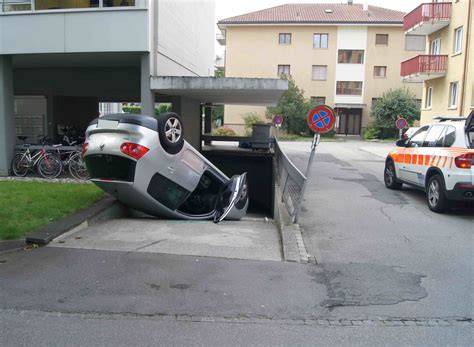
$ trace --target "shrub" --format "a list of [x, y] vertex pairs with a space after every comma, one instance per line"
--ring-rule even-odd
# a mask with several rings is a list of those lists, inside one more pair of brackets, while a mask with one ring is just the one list
[[[172, 108], [172, 105], [168, 103], [162, 103], [157, 106], [159, 107], [155, 107], [155, 116], [157, 116], [161, 114], [166, 112], [170, 112]], [[122, 109], [125, 113], [137, 114], [141, 114], [141, 106], [123, 106]]]
[[398, 116], [403, 116], [411, 126], [413, 122], [420, 119], [420, 107], [417, 102], [415, 94], [406, 88], [398, 88], [400, 89], [390, 90], [383, 94], [382, 98], [376, 101], [373, 106], [371, 112], [371, 116], [375, 118], [375, 123], [382, 128], [395, 128], [395, 122]]
[[252, 112], [245, 114], [244, 117], [243, 116], [245, 127], [245, 131], [247, 135], [251, 134], [252, 130], [252, 127], [256, 124], [264, 124], [264, 121], [259, 117], [257, 113], [253, 112]]
[[310, 109], [315, 106], [315, 102], [311, 100], [305, 100], [304, 95], [304, 91], [297, 86], [293, 79], [288, 79], [288, 89], [275, 107], [267, 107], [266, 117], [271, 120], [274, 115], [281, 115], [284, 119], [282, 127], [289, 134], [301, 134], [310, 135], [310, 131], [307, 125], [307, 116]]
[[363, 137], [365, 140], [378, 139], [380, 135], [381, 131], [378, 125], [374, 123], [369, 125], [363, 134]]
[[212, 135], [219, 136], [234, 136], [236, 135], [235, 131], [229, 128], [225, 127], [221, 127], [221, 128], [214, 129], [212, 132]]

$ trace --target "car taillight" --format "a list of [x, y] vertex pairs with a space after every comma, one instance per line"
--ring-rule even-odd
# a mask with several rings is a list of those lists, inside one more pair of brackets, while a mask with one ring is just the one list
[[466, 153], [455, 158], [455, 163], [456, 167], [464, 169], [470, 169], [472, 165], [472, 162], [474, 154], [472, 153]]
[[82, 148], [82, 155], [83, 155], [87, 152], [89, 145], [88, 143], [83, 143]]
[[126, 142], [122, 144], [120, 148], [121, 152], [137, 160], [144, 156], [149, 150], [149, 149], [145, 147], [138, 144]]

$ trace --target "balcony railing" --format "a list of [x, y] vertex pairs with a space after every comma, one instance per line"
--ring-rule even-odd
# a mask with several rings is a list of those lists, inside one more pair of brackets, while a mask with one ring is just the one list
[[421, 76], [421, 80], [425, 80], [442, 76], [446, 74], [447, 69], [447, 65], [448, 55], [419, 55], [415, 57], [402, 62], [401, 65], [401, 75], [404, 79], [414, 75]]
[[449, 22], [451, 15], [451, 2], [444, 2], [442, 3], [424, 3], [419, 6], [408, 14], [404, 16], [404, 31], [406, 32], [418, 25], [421, 25], [425, 22], [441, 22], [445, 21]]

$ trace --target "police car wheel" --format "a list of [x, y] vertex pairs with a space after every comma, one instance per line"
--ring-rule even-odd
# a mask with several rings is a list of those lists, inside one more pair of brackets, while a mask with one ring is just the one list
[[443, 178], [439, 175], [433, 175], [429, 180], [427, 187], [427, 201], [429, 209], [434, 212], [441, 213], [445, 211], [448, 206], [448, 202], [446, 198], [445, 186]]
[[385, 166], [384, 176], [384, 180], [386, 187], [390, 189], [397, 190], [401, 189], [403, 183], [397, 180], [396, 173], [394, 164], [392, 161], [388, 161]]
[[164, 150], [170, 154], [175, 154], [179, 152], [182, 148], [184, 144], [184, 132], [182, 120], [178, 114], [172, 112], [168, 112], [162, 114], [158, 116], [158, 130], [160, 142]]

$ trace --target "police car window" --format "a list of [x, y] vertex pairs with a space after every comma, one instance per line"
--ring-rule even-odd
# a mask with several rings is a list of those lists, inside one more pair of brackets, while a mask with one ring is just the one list
[[454, 144], [456, 137], [456, 128], [452, 126], [448, 126], [448, 129], [447, 129], [445, 134], [443, 143], [443, 147], [450, 147]]
[[429, 126], [427, 126], [420, 128], [410, 139], [409, 144], [408, 142], [408, 147], [421, 147], [423, 144], [427, 133], [428, 127]]
[[468, 137], [470, 148], [474, 148], [474, 129], [470, 129], [468, 133]]
[[423, 147], [441, 147], [443, 138], [442, 136], [445, 129], [445, 126], [441, 125], [433, 125], [428, 132], [425, 139], [423, 143]]

